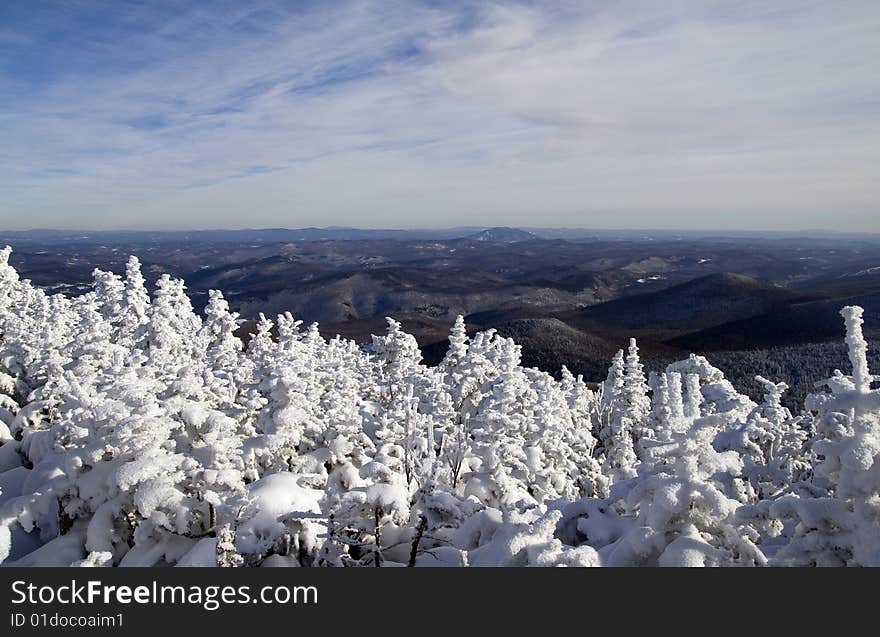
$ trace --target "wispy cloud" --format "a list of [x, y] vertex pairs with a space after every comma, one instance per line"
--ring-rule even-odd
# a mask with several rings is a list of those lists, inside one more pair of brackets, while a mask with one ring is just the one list
[[339, 3], [212, 3], [181, 11], [188, 3], [145, 6], [116, 2], [0, 7], [0, 226], [217, 227], [348, 224], [371, 226], [485, 224], [671, 227], [833, 227], [880, 230], [880, 78], [873, 67], [880, 54], [880, 10], [875, 2], [676, 2], [444, 3], [358, 1]]

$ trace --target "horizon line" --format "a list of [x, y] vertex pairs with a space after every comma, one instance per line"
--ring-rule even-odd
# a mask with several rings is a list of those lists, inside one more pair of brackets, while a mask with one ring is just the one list
[[854, 230], [839, 230], [824, 228], [809, 228], [794, 230], [786, 230], [735, 228], [712, 229], [704, 228], [599, 227], [577, 226], [525, 226], [503, 225], [443, 226], [396, 227], [370, 227], [330, 225], [320, 226], [286, 227], [280, 226], [223, 228], [219, 227], [186, 228], [182, 229], [164, 228], [109, 228], [105, 229], [85, 228], [39, 227], [16, 229], [0, 229], [0, 234], [51, 233], [84, 233], [105, 234], [120, 233], [143, 234], [153, 233], [158, 234], [263, 232], [330, 231], [342, 231], [349, 230], [365, 232], [417, 232], [470, 231], [477, 232], [494, 229], [507, 229], [525, 231], [562, 231], [585, 232], [621, 232], [630, 233], [635, 232], [707, 234], [777, 234], [796, 235], [800, 234], [865, 235], [880, 235], [880, 231]]

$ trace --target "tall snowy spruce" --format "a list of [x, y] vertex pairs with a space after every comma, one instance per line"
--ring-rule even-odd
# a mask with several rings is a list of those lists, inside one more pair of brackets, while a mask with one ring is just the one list
[[240, 321], [220, 292], [211, 290], [203, 317], [194, 312], [183, 282], [161, 275], [150, 295], [137, 257], [130, 258], [123, 275], [95, 270], [93, 289], [76, 298], [49, 294], [17, 276], [7, 248], [0, 250], [0, 563], [21, 566], [218, 566], [223, 567], [576, 566], [880, 565], [880, 393], [868, 368], [861, 307], [842, 309], [851, 369], [824, 380], [798, 412], [783, 406], [784, 381], [756, 376], [764, 396], [757, 402], [742, 394], [706, 358], [694, 355], [646, 375], [635, 339], [613, 357], [607, 378], [594, 390], [567, 368], [556, 378], [522, 364], [519, 345], [491, 330], [469, 334], [461, 316], [452, 324], [447, 355], [436, 368], [424, 364], [417, 342], [389, 317], [387, 331], [365, 346], [337, 337], [329, 339], [289, 314], [261, 317], [247, 346], [238, 338]]

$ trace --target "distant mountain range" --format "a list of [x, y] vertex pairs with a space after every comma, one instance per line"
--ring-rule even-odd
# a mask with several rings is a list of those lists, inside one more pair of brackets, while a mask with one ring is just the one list
[[0, 230], [0, 242], [19, 244], [123, 243], [144, 244], [194, 242], [219, 242], [269, 244], [283, 242], [363, 240], [446, 240], [464, 238], [503, 243], [536, 239], [563, 239], [571, 241], [600, 240], [647, 241], [656, 240], [696, 240], [717, 237], [732, 239], [767, 238], [783, 239], [797, 238], [880, 239], [880, 235], [813, 230], [781, 232], [764, 231], [655, 229], [617, 229], [502, 227], [471, 226], [434, 229], [376, 229], [332, 226], [328, 227], [241, 229], [169, 230], [70, 230], [56, 229]]
[[[0, 234], [0, 242], [14, 246], [10, 261], [25, 278], [49, 291], [76, 295], [89, 290], [94, 267], [123, 273], [128, 254], [139, 255], [150, 284], [164, 271], [184, 279], [197, 310], [203, 309], [210, 289], [222, 289], [232, 308], [249, 321], [242, 327], [245, 334], [260, 312], [270, 316], [288, 311], [307, 323], [318, 321], [325, 336], [341, 335], [363, 342], [385, 329], [385, 316], [393, 316], [418, 339], [427, 361], [436, 363], [445, 351], [448, 331], [457, 314], [465, 315], [469, 330], [492, 329], [517, 339], [525, 364], [556, 372], [563, 364], [593, 381], [604, 375], [611, 355], [634, 335], [648, 361], [674, 360], [690, 352], [714, 353], [756, 351], [774, 347], [805, 347], [840, 339], [844, 327], [837, 313], [844, 304], [857, 303], [866, 308], [866, 333], [880, 332], [880, 241], [875, 237], [741, 237], [689, 238], [681, 235], [632, 233], [631, 238], [602, 238], [573, 230], [560, 239], [559, 232], [508, 227], [419, 231], [328, 228], [153, 233], [131, 232], [77, 233], [50, 230]], [[809, 366], [821, 370], [821, 356]], [[804, 378], [800, 392], [813, 381]]]

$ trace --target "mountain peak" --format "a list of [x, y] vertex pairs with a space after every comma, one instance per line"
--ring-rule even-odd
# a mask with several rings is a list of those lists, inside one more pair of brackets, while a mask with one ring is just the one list
[[471, 240], [499, 243], [512, 243], [531, 240], [538, 238], [534, 234], [517, 228], [509, 227], [491, 227], [468, 236], [467, 238]]

